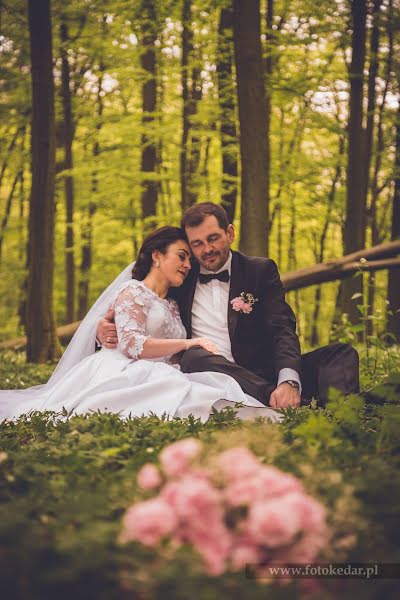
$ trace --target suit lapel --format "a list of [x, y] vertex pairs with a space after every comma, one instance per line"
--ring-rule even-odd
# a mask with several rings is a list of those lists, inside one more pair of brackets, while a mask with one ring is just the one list
[[240, 256], [237, 252], [233, 251], [232, 252], [231, 274], [230, 283], [228, 310], [228, 326], [230, 339], [232, 345], [233, 338], [236, 328], [240, 312], [233, 310], [231, 303], [232, 299], [240, 295], [241, 291], [243, 291], [242, 272], [241, 271]]

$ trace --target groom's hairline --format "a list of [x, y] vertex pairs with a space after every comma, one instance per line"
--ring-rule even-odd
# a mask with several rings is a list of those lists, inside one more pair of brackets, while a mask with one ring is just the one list
[[181, 228], [183, 229], [200, 226], [208, 216], [214, 216], [216, 219], [220, 228], [226, 232], [230, 224], [227, 214], [223, 206], [209, 202], [204, 202], [193, 205], [185, 211], [182, 217], [181, 224]]

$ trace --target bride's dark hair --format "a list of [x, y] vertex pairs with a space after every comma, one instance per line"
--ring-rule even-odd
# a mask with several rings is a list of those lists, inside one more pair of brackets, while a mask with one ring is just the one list
[[178, 227], [170, 226], [163, 226], [154, 231], [146, 237], [141, 247], [136, 261], [132, 271], [132, 278], [138, 280], [142, 280], [146, 277], [150, 270], [152, 265], [152, 253], [157, 250], [163, 254], [165, 254], [169, 245], [180, 240], [188, 241], [184, 230]]

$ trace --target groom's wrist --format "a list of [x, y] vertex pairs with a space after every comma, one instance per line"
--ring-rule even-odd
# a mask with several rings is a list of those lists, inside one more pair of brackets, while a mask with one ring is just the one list
[[[291, 381], [298, 384], [298, 389], [301, 396], [302, 388], [300, 378], [298, 373], [294, 369], [288, 368], [284, 368], [280, 370], [278, 377], [277, 386], [281, 384], [286, 382]], [[292, 387], [294, 387], [293, 384]]]

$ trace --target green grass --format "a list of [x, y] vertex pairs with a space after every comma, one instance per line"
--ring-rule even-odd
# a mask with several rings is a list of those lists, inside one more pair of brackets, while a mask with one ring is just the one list
[[[160, 450], [172, 441], [191, 435], [202, 439], [209, 453], [234, 445], [247, 444], [263, 460], [301, 477], [308, 491], [322, 500], [328, 509], [333, 535], [327, 558], [333, 562], [344, 561], [400, 563], [400, 451], [400, 377], [387, 369], [387, 349], [380, 349], [377, 372], [367, 372], [363, 364], [362, 380], [365, 388], [378, 381], [387, 382], [377, 390], [374, 405], [357, 396], [345, 400], [335, 393], [326, 409], [287, 410], [284, 423], [276, 425], [261, 420], [251, 423], [238, 421], [231, 409], [216, 414], [205, 424], [196, 419], [166, 421], [151, 417], [121, 421], [117, 416], [96, 414], [57, 421], [51, 413], [30, 415], [0, 426], [0, 597], [6, 599], [94, 599], [98, 600], [164, 598], [234, 599], [299, 598], [302, 594], [296, 582], [288, 586], [264, 585], [241, 574], [210, 578], [202, 575], [199, 559], [187, 550], [173, 554], [167, 546], [157, 553], [133, 544], [123, 548], [116, 543], [123, 512], [132, 501], [141, 497], [135, 482], [136, 473], [145, 462], [157, 460]], [[395, 597], [398, 586], [396, 581], [341, 580], [325, 580], [318, 597]], [[46, 380], [54, 365], [37, 366], [25, 365], [21, 357], [9, 352], [1, 355], [0, 388], [32, 385]], [[396, 353], [391, 350], [393, 357], [391, 364], [396, 366]], [[354, 544], [345, 544], [354, 535]]]

